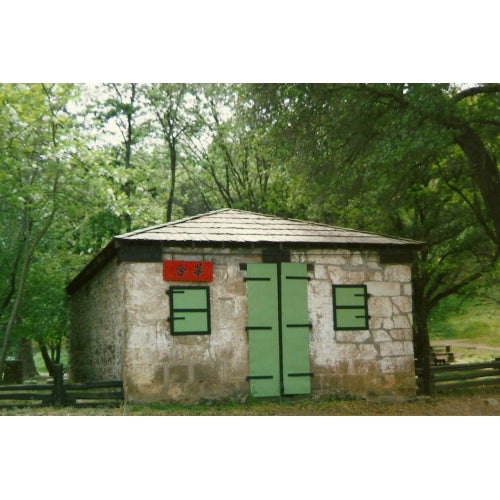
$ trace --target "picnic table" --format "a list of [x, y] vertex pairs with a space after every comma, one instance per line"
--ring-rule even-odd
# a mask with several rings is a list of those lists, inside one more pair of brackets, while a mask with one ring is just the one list
[[431, 360], [433, 364], [438, 365], [445, 365], [450, 363], [455, 362], [455, 358], [454, 354], [451, 350], [451, 346], [444, 346], [444, 351], [442, 346], [438, 346], [434, 347], [431, 346]]

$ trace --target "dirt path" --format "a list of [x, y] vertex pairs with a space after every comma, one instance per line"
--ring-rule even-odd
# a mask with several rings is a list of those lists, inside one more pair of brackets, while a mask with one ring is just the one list
[[453, 339], [451, 340], [446, 340], [432, 341], [430, 342], [431, 346], [443, 346], [448, 345], [452, 346], [465, 347], [471, 348], [482, 349], [494, 351], [500, 351], [500, 347], [495, 347], [489, 346], [485, 344], [479, 344], [471, 343], [466, 340], [458, 339]]

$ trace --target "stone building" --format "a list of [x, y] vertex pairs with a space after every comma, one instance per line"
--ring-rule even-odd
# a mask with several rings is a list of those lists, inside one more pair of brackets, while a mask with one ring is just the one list
[[73, 380], [123, 379], [127, 401], [193, 401], [212, 398], [306, 394], [341, 394], [407, 397], [416, 394], [412, 334], [411, 260], [420, 242], [295, 220], [230, 209], [224, 209], [116, 236], [66, 287], [70, 297], [69, 369]]

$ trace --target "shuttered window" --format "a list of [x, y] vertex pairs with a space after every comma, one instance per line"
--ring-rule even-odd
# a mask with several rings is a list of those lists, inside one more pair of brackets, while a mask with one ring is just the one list
[[210, 334], [210, 314], [209, 287], [184, 286], [173, 286], [169, 288], [170, 306], [170, 314], [171, 334], [176, 335], [199, 334]]
[[333, 302], [334, 324], [336, 330], [363, 330], [368, 329], [368, 322], [367, 289], [366, 285], [333, 285]]

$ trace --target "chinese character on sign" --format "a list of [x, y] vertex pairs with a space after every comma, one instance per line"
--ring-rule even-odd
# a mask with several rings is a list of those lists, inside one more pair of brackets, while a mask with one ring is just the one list
[[213, 262], [209, 261], [173, 260], [163, 260], [163, 277], [165, 281], [198, 281], [209, 282], [213, 281]]
[[203, 271], [201, 262], [200, 264], [199, 262], [198, 264], [196, 264], [193, 271], [195, 275], [199, 278]]
[[176, 268], [176, 272], [177, 276], [182, 277], [184, 274], [186, 270], [184, 266], [181, 264]]

